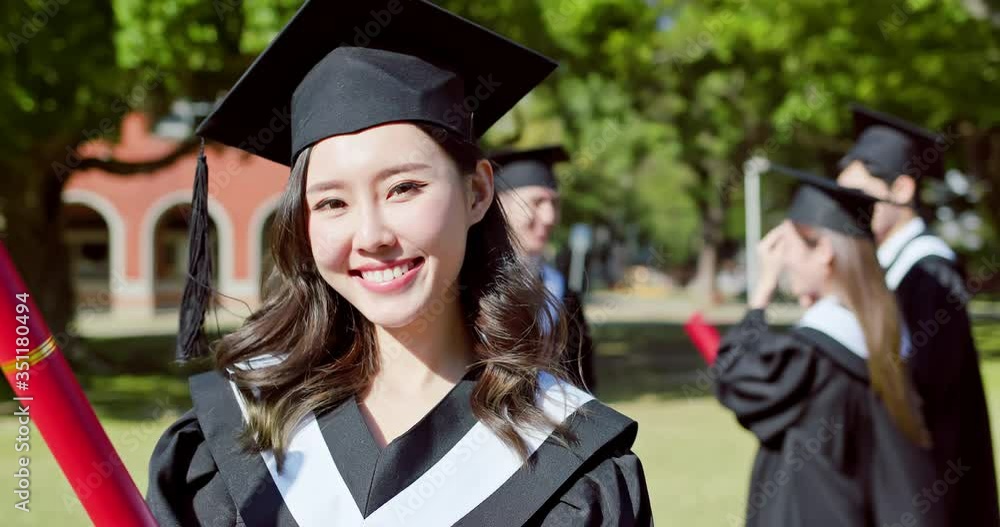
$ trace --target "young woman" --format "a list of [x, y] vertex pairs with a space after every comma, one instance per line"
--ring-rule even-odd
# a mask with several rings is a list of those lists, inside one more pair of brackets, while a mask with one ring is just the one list
[[[900, 325], [897, 307], [884, 281], [876, 256], [868, 221], [875, 201], [859, 192], [842, 188], [829, 181], [781, 168], [805, 182], [795, 196], [786, 221], [766, 235], [759, 245], [761, 273], [746, 317], [725, 336], [716, 363], [717, 397], [759, 441], [759, 450], [753, 466], [746, 518], [747, 526], [826, 526], [941, 525], [941, 508], [921, 492], [933, 486], [936, 477], [928, 450], [929, 438], [900, 357]], [[793, 292], [808, 309], [794, 327], [783, 332], [769, 326], [764, 314], [781, 276], [788, 279]]]
[[[263, 306], [237, 331], [223, 339], [215, 351], [216, 370], [190, 379], [194, 407], [166, 431], [151, 456], [148, 501], [161, 525], [650, 525], [651, 515], [640, 462], [630, 451], [637, 425], [566, 382], [559, 367], [564, 320], [556, 332], [541, 332], [538, 317], [547, 298], [540, 281], [520, 267], [494, 190], [492, 168], [473, 141], [555, 67], [549, 60], [424, 1], [334, 2], [308, 1], [199, 129], [199, 135], [290, 165], [291, 175], [277, 213], [272, 250], [276, 263]], [[391, 19], [365, 47], [344, 45], [375, 16]], [[274, 117], [289, 106], [289, 125], [278, 127]]]

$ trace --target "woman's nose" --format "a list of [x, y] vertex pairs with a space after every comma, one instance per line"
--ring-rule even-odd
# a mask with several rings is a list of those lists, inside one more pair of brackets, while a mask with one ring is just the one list
[[385, 222], [381, 212], [377, 207], [370, 207], [366, 210], [361, 210], [360, 215], [359, 222], [355, 237], [355, 247], [359, 250], [370, 252], [377, 252], [386, 247], [390, 247], [394, 245], [396, 240], [394, 233]]

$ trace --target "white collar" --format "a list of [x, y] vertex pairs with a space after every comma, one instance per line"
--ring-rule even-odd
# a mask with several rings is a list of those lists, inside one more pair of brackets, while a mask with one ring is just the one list
[[[478, 422], [445, 454], [421, 476], [367, 517], [363, 517], [340, 470], [337, 466], [315, 415], [311, 412], [298, 426], [288, 443], [284, 470], [279, 473], [273, 450], [267, 450], [260, 453], [271, 477], [297, 524], [303, 527], [334, 525], [356, 527], [403, 527], [411, 525], [453, 525], [504, 485], [524, 464], [523, 458], [482, 422]], [[591, 395], [542, 371], [538, 377], [537, 405], [547, 419], [542, 424], [515, 427], [531, 457], [555, 430], [581, 407], [595, 398]], [[229, 382], [245, 421], [247, 414], [245, 402], [235, 383]]]
[[267, 353], [233, 364], [231, 368], [225, 368], [231, 373], [235, 373], [234, 368], [239, 369], [244, 371], [261, 369], [279, 364], [284, 360], [286, 356]]
[[902, 249], [913, 239], [926, 230], [926, 223], [918, 217], [911, 220], [899, 230], [893, 234], [880, 245], [877, 250], [877, 257], [881, 266], [885, 268], [892, 264]]
[[804, 313], [797, 326], [810, 328], [822, 332], [837, 341], [850, 351], [862, 358], [867, 359], [869, 354], [863, 329], [854, 313], [842, 305], [835, 295], [828, 295], [815, 303]]

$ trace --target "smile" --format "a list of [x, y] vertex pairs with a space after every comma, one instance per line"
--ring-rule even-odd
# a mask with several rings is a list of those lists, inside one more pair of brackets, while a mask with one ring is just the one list
[[399, 278], [413, 267], [413, 262], [407, 262], [402, 265], [396, 266], [389, 269], [369, 271], [365, 271], [361, 273], [362, 278], [368, 281], [379, 283], [388, 282], [396, 278]]
[[366, 288], [376, 292], [389, 292], [397, 290], [412, 282], [424, 262], [424, 258], [419, 257], [414, 259], [400, 262], [387, 266], [381, 266], [356, 270], [352, 270], [350, 274], [359, 280]]

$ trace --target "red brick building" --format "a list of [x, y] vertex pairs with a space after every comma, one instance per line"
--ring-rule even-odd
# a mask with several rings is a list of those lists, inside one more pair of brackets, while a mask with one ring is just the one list
[[[178, 307], [187, 265], [187, 212], [191, 197], [196, 164], [196, 152], [155, 173], [122, 177], [95, 170], [73, 173], [62, 197], [66, 208], [66, 239], [71, 251], [81, 311], [107, 311], [116, 316], [143, 317]], [[209, 208], [215, 245], [214, 261], [215, 285], [220, 292], [255, 306], [259, 298], [261, 277], [270, 265], [266, 257], [267, 229], [289, 173], [287, 168], [235, 149], [211, 145], [207, 150], [210, 178]], [[123, 161], [153, 160], [175, 149], [176, 140], [153, 134], [147, 117], [133, 113], [123, 120], [120, 144], [91, 143], [80, 149], [83, 156], [110, 156]]]

